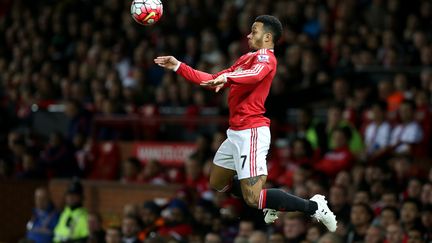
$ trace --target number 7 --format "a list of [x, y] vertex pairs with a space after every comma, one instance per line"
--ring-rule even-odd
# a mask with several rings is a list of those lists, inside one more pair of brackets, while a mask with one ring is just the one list
[[241, 169], [242, 168], [243, 169], [246, 161], [247, 155], [242, 155], [241, 157], [243, 160]]

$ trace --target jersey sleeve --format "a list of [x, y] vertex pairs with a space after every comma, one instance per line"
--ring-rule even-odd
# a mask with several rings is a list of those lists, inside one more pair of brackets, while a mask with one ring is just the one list
[[179, 67], [176, 72], [176, 73], [180, 75], [186, 79], [196, 84], [200, 84], [202, 81], [206, 81], [214, 79], [219, 76], [225, 73], [234, 71], [233, 70], [234, 66], [232, 66], [229, 68], [219, 72], [215, 74], [211, 74], [194, 69], [186, 64], [185, 63], [181, 63]]
[[265, 76], [273, 70], [275, 62], [270, 55], [264, 54], [258, 54], [253, 59], [253, 63], [250, 69], [243, 70], [238, 72], [227, 72], [224, 74], [228, 83], [231, 84], [251, 84], [259, 82], [264, 79]]

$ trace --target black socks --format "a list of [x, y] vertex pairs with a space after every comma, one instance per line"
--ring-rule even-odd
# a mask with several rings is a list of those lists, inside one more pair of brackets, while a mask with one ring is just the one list
[[243, 198], [240, 182], [237, 178], [237, 176], [235, 176], [232, 181], [231, 190], [230, 192], [236, 197], [243, 199]]
[[267, 208], [274, 209], [278, 211], [298, 211], [303, 212], [309, 215], [313, 215], [318, 208], [317, 202], [306, 200], [278, 189], [264, 189], [261, 191], [259, 207], [263, 208]]
[[[278, 211], [298, 211], [303, 212], [309, 215], [313, 215], [318, 208], [318, 206], [316, 202], [304, 199], [291, 194], [279, 189], [262, 189], [260, 195], [258, 206], [259, 209], [269, 208], [270, 209], [274, 209]], [[236, 197], [243, 199], [243, 197], [240, 182], [236, 177], [233, 177], [230, 193]]]

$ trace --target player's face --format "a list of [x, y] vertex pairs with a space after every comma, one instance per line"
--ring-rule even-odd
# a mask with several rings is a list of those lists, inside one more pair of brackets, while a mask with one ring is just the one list
[[249, 47], [254, 50], [257, 50], [262, 48], [264, 41], [263, 42], [264, 34], [264, 28], [263, 23], [259, 22], [255, 22], [252, 26], [251, 33], [247, 36], [248, 40]]

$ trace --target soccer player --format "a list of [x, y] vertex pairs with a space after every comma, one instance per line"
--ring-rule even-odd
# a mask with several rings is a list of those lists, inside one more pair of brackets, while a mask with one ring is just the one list
[[213, 89], [217, 92], [223, 88], [229, 88], [228, 102], [229, 106], [229, 128], [227, 132], [227, 138], [221, 145], [215, 155], [210, 176], [210, 186], [221, 192], [229, 192], [240, 197], [250, 206], [263, 210], [265, 223], [272, 223], [277, 217], [276, 211], [300, 211], [312, 216], [322, 223], [331, 231], [335, 231], [337, 222], [335, 216], [328, 207], [324, 195], [314, 195], [310, 200], [306, 200], [277, 189], [263, 189], [267, 176], [266, 158], [270, 145], [270, 120], [264, 116], [265, 110], [264, 104], [269, 92], [272, 81], [276, 73], [277, 61], [274, 54], [274, 47], [282, 33], [282, 25], [278, 19], [269, 15], [261, 15], [256, 18], [251, 29], [251, 33], [247, 36], [249, 46], [253, 51], [241, 56], [231, 67], [216, 74], [210, 74], [194, 69], [172, 56], [162, 56], [155, 58], [154, 62], [160, 66], [173, 71], [194, 83]]

